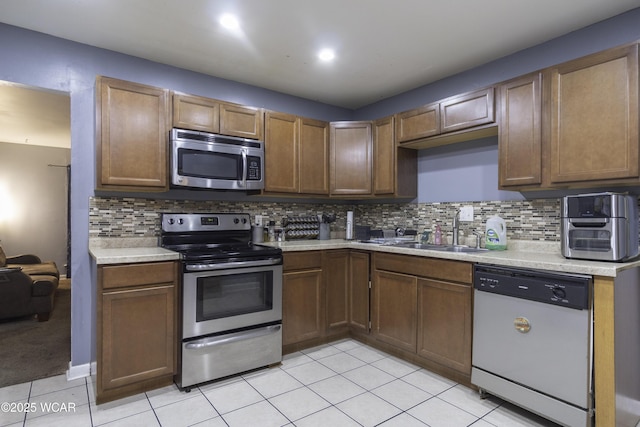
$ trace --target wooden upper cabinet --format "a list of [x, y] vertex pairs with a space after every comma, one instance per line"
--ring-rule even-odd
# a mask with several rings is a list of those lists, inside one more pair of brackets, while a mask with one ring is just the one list
[[262, 140], [264, 135], [264, 111], [259, 108], [249, 107], [225, 102], [210, 98], [173, 92], [173, 126], [185, 129], [215, 133], [245, 138]]
[[454, 96], [440, 101], [407, 111], [395, 114], [396, 126], [396, 140], [399, 144], [414, 149], [427, 148], [495, 135], [495, 110], [494, 87], [483, 89]]
[[330, 191], [331, 195], [370, 195], [372, 191], [372, 141], [371, 122], [366, 121], [334, 122], [330, 124]]
[[105, 77], [98, 77], [96, 83], [97, 106], [96, 111], [97, 153], [96, 188], [103, 190], [140, 191], [166, 191], [168, 187], [167, 160], [169, 124], [169, 90]]
[[299, 192], [305, 194], [329, 195], [329, 123], [324, 121], [315, 120], [306, 118], [299, 118], [299, 164], [300, 168], [299, 181]]
[[384, 196], [412, 198], [417, 196], [417, 151], [409, 149], [398, 147], [395, 140], [395, 117], [390, 116], [373, 121], [373, 194], [377, 196]]
[[488, 124], [495, 122], [494, 93], [494, 87], [484, 89], [448, 98], [440, 102], [440, 129], [441, 133], [457, 131], [477, 126]]
[[299, 135], [298, 129], [299, 123], [296, 116], [288, 114], [272, 112], [266, 112], [265, 118], [265, 192], [278, 192], [297, 193], [299, 189], [298, 180], [299, 169], [298, 165]]
[[499, 86], [498, 91], [500, 109], [499, 116], [499, 184], [500, 188], [515, 186], [540, 185], [542, 177], [541, 155], [542, 139], [542, 73], [538, 72], [503, 83]]
[[213, 99], [197, 96], [174, 93], [173, 98], [173, 127], [215, 133], [220, 133], [219, 117], [220, 115], [220, 107], [218, 102]]
[[329, 195], [328, 175], [328, 123], [321, 121], [298, 117], [294, 115], [274, 112], [266, 112], [265, 119], [265, 192], [315, 194]]
[[440, 133], [440, 110], [439, 103], [435, 103], [400, 113], [395, 114], [396, 126], [396, 134], [397, 142], [401, 143], [427, 137], [436, 135]]
[[395, 194], [396, 158], [396, 146], [394, 138], [394, 120], [392, 116], [375, 121], [373, 124], [373, 191], [375, 195]]
[[552, 186], [561, 183], [615, 180], [637, 181], [639, 169], [638, 147], [639, 143], [638, 124], [638, 44], [626, 47], [611, 49], [551, 68], [550, 125], [550, 178]]
[[227, 103], [220, 103], [220, 133], [227, 135], [260, 140], [263, 140], [264, 114], [262, 109]]

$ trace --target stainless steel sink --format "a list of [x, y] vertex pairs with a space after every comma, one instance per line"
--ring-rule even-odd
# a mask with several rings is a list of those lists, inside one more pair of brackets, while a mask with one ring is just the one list
[[462, 252], [467, 253], [480, 252], [489, 251], [485, 248], [477, 248], [459, 245], [446, 245], [424, 244], [416, 242], [399, 242], [390, 246], [408, 248], [415, 249], [432, 250], [450, 252]]

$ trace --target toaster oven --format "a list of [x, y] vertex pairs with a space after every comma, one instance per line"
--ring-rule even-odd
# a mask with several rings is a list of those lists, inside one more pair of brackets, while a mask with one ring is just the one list
[[625, 194], [607, 192], [569, 196], [565, 196], [562, 201], [561, 233], [562, 239], [561, 245], [563, 257], [603, 261], [626, 261], [637, 256], [639, 252], [638, 213], [638, 204], [637, 197]]

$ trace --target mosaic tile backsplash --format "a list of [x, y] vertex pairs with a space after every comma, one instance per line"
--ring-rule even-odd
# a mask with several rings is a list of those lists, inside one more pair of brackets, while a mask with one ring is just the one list
[[354, 210], [355, 224], [369, 226], [373, 229], [392, 229], [399, 227], [416, 230], [419, 234], [426, 230], [434, 230], [438, 223], [447, 239], [451, 238], [453, 216], [460, 206], [474, 206], [474, 222], [461, 222], [461, 235], [470, 236], [474, 230], [484, 234], [485, 222], [490, 216], [499, 215], [506, 221], [508, 239], [521, 240], [560, 241], [560, 199], [539, 199], [528, 201], [510, 201], [382, 204], [312, 204], [289, 202], [238, 202], [161, 200], [137, 198], [95, 197], [90, 199], [89, 214], [89, 237], [157, 237], [160, 233], [160, 213], [171, 213], [244, 212], [252, 215], [262, 215], [264, 220], [275, 220], [279, 226], [284, 216], [306, 216], [322, 214], [336, 214], [336, 222], [331, 224], [331, 238], [344, 238], [347, 211]]

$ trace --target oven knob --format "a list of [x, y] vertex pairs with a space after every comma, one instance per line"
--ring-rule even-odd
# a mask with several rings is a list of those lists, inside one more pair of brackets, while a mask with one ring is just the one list
[[566, 291], [563, 289], [559, 287], [554, 287], [552, 290], [553, 295], [557, 298], [561, 299], [565, 299], [566, 297]]
[[238, 218], [234, 218], [234, 224], [239, 224], [240, 220]]
[[184, 222], [185, 221], [181, 218], [178, 219], [178, 224], [182, 225]]
[[168, 223], [171, 225], [172, 225], [176, 222], [175, 221], [173, 218], [169, 218], [171, 219], [168, 219]]

